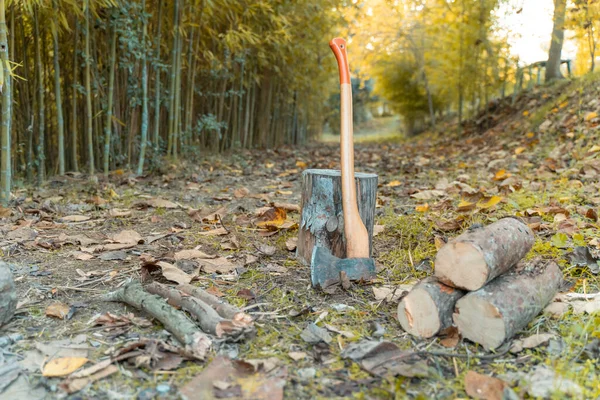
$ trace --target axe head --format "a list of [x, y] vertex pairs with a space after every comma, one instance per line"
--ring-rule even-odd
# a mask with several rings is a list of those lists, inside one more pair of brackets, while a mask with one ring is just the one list
[[368, 281], [376, 277], [375, 261], [371, 258], [353, 258], [341, 259], [333, 256], [328, 248], [314, 246], [311, 260], [311, 279], [313, 287], [317, 287], [324, 289], [330, 286], [341, 282], [340, 274], [345, 273], [349, 280], [356, 281], [364, 280]]

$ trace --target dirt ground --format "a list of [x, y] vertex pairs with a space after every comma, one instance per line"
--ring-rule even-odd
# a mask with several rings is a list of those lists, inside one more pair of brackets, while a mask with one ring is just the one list
[[[178, 399], [188, 383], [198, 381], [212, 392], [212, 382], [196, 377], [219, 355], [242, 360], [270, 360], [243, 382], [259, 388], [255, 398], [277, 398], [280, 394], [265, 382], [284, 388], [285, 398], [464, 398], [470, 384], [464, 379], [473, 371], [500, 379], [506, 398], [594, 398], [600, 395], [597, 375], [600, 335], [598, 314], [572, 304], [563, 313], [539, 315], [516, 339], [544, 333], [547, 339], [516, 352], [489, 353], [469, 341], [455, 337], [420, 340], [403, 333], [395, 317], [398, 297], [408, 285], [431, 273], [437, 247], [473, 224], [487, 224], [507, 215], [521, 216], [536, 232], [536, 243], [527, 258], [542, 257], [558, 261], [567, 280], [566, 292], [591, 293], [598, 292], [597, 264], [600, 161], [596, 157], [597, 122], [580, 98], [561, 99], [559, 90], [533, 93], [522, 102], [532, 115], [543, 110], [546, 115], [537, 126], [520, 109], [483, 134], [472, 134], [459, 140], [450, 136], [424, 135], [412, 141], [361, 142], [356, 149], [357, 170], [379, 174], [379, 183], [374, 254], [379, 270], [377, 281], [326, 294], [311, 288], [309, 268], [296, 261], [292, 248], [300, 216], [290, 205], [299, 205], [302, 169], [309, 168], [337, 168], [339, 158], [335, 144], [231, 154], [222, 158], [208, 157], [196, 162], [158, 165], [152, 176], [136, 177], [123, 170], [92, 182], [88, 177], [75, 175], [54, 179], [39, 189], [18, 189], [14, 206], [2, 210], [0, 245], [2, 260], [12, 265], [20, 305], [13, 320], [0, 330], [0, 337], [19, 333], [23, 339], [2, 348], [0, 361], [21, 360], [24, 369], [19, 379], [0, 394], [0, 398]], [[149, 256], [174, 266], [194, 277], [193, 284], [208, 290], [251, 314], [255, 320], [256, 334], [233, 344], [216, 340], [204, 362], [177, 358], [170, 365], [157, 367], [149, 348], [146, 360], [115, 362], [118, 370], [67, 396], [63, 388], [64, 377], [42, 377], [41, 366], [56, 355], [38, 346], [41, 342], [85, 356], [93, 364], [146, 337], [177, 343], [158, 321], [125, 304], [101, 301], [101, 296], [139, 278], [141, 259]], [[419, 351], [423, 374], [370, 374], [361, 364], [342, 357], [345, 347], [366, 340], [393, 342], [401, 350]], [[177, 259], [178, 252], [191, 249], [222, 257], [219, 272], [207, 273], [203, 261]], [[332, 341], [310, 344], [302, 333], [315, 320], [320, 327], [327, 325]], [[106, 244], [120, 244], [114, 235], [124, 231], [136, 231], [142, 240], [115, 250]], [[107, 313], [130, 318], [118, 326], [96, 325], [96, 318]], [[572, 256], [581, 246], [588, 249], [592, 262], [584, 265]], [[241, 396], [231, 386], [220, 388], [215, 397]], [[274, 205], [287, 209], [286, 216], [265, 214]], [[548, 102], [565, 111], [547, 113]], [[566, 127], [565, 115], [576, 115], [571, 127]], [[51, 315], [62, 308], [67, 312], [63, 319]], [[219, 217], [209, 215], [218, 209]], [[588, 302], [597, 305], [598, 297]]]

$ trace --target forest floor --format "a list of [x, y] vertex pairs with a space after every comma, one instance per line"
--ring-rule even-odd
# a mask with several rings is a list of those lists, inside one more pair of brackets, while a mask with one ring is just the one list
[[[301, 172], [305, 168], [338, 168], [338, 149], [334, 143], [265, 151], [248, 151], [191, 162], [165, 165], [151, 176], [137, 177], [120, 170], [95, 182], [77, 174], [51, 180], [41, 189], [24, 188], [16, 192], [16, 204], [1, 210], [0, 245], [2, 260], [12, 264], [20, 301], [16, 317], [0, 331], [0, 337], [19, 332], [24, 338], [0, 350], [0, 364], [18, 360], [25, 372], [13, 382], [0, 372], [0, 399], [18, 398], [177, 399], [181, 393], [196, 393], [195, 398], [234, 398], [242, 393], [254, 399], [278, 399], [283, 385], [285, 398], [466, 398], [465, 375], [471, 370], [501, 379], [492, 382], [483, 398], [499, 399], [506, 384], [508, 398], [551, 397], [595, 398], [600, 395], [597, 358], [600, 353], [599, 297], [589, 299], [588, 315], [577, 304], [561, 313], [539, 315], [516, 339], [543, 333], [545, 340], [529, 340], [521, 351], [494, 354], [455, 336], [420, 341], [403, 332], [396, 319], [397, 296], [418, 279], [430, 274], [437, 249], [444, 241], [476, 223], [487, 224], [507, 215], [519, 215], [536, 231], [536, 242], [527, 259], [539, 256], [558, 261], [573, 293], [594, 293], [600, 290], [598, 271], [600, 184], [600, 95], [595, 77], [536, 89], [500, 103], [468, 123], [463, 137], [452, 133], [457, 127], [443, 125], [438, 132], [401, 140], [358, 143], [356, 150], [356, 169], [380, 175], [374, 253], [379, 269], [378, 279], [368, 285], [353, 285], [329, 295], [311, 288], [309, 268], [297, 262], [293, 250], [298, 227]], [[42, 377], [41, 366], [56, 356], [88, 358], [94, 364], [146, 337], [176, 343], [159, 323], [125, 304], [101, 302], [99, 297], [140, 276], [141, 257], [149, 256], [175, 266], [194, 279], [193, 283], [239, 307], [244, 307], [255, 318], [256, 334], [237, 343], [217, 343], [202, 363], [156, 349], [119, 363], [112, 374], [85, 379], [82, 390], [66, 396], [63, 377]], [[389, 368], [397, 376], [375, 376], [342, 355], [347, 345], [367, 340], [393, 342], [400, 350], [421, 350], [417, 364], [397, 364]], [[219, 354], [247, 361], [245, 374], [235, 382], [222, 382], [223, 376], [201, 375]], [[313, 345], [304, 331], [311, 322], [329, 330], [329, 336]], [[181, 259], [182, 250], [198, 249], [219, 259]]]

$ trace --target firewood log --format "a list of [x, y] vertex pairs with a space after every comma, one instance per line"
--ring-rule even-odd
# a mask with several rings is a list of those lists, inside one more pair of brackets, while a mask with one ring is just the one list
[[399, 303], [397, 311], [398, 319], [403, 329], [411, 335], [423, 338], [429, 338], [452, 325], [452, 315], [456, 301], [462, 297], [465, 293], [464, 291], [447, 286], [441, 283], [431, 276], [419, 282]]
[[516, 218], [504, 218], [492, 224], [481, 228], [471, 229], [450, 241], [439, 250], [435, 260], [434, 276], [447, 285], [471, 291], [477, 290], [496, 277], [505, 273], [515, 266], [527, 253], [534, 244], [534, 234], [528, 226]]
[[558, 291], [563, 282], [563, 275], [557, 264], [553, 261], [540, 261], [528, 267], [500, 276], [479, 290], [469, 293], [457, 301], [453, 318], [455, 324], [463, 337], [480, 344], [487, 350], [496, 348], [524, 327], [544, 309]]
[[6, 324], [13, 316], [16, 309], [17, 301], [16, 291], [11, 271], [8, 264], [0, 261], [0, 326]]

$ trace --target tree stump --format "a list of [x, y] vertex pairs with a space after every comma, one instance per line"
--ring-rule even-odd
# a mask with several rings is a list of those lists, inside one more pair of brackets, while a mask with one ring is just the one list
[[463, 337], [480, 344], [487, 350], [496, 348], [524, 327], [543, 310], [556, 294], [563, 282], [563, 275], [557, 264], [553, 261], [542, 261], [531, 267], [526, 267], [521, 270], [500, 276], [479, 290], [469, 293], [457, 301], [453, 318], [455, 324]]
[[534, 244], [534, 234], [528, 226], [516, 218], [508, 217], [484, 227], [471, 229], [451, 240], [438, 251], [435, 261], [434, 277], [447, 285], [471, 291], [479, 289], [496, 277], [510, 270], [524, 257]]
[[397, 312], [398, 320], [405, 331], [414, 336], [425, 338], [429, 338], [452, 325], [452, 315], [456, 301], [466, 294], [464, 291], [447, 286], [439, 282], [434, 277], [428, 277], [421, 281], [399, 302]]
[[8, 322], [13, 316], [16, 309], [17, 301], [16, 291], [11, 271], [8, 264], [0, 261], [0, 327]]
[[[346, 258], [346, 246], [342, 205], [341, 172], [337, 170], [307, 169], [302, 174], [302, 196], [301, 205], [302, 209], [297, 248], [297, 257], [306, 265], [310, 265], [314, 245], [330, 249], [332, 255], [339, 258]], [[378, 178], [376, 174], [362, 173], [355, 173], [358, 207], [361, 218], [369, 234], [369, 255], [371, 253]]]

